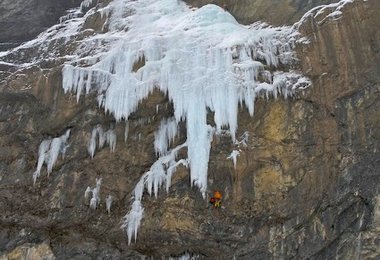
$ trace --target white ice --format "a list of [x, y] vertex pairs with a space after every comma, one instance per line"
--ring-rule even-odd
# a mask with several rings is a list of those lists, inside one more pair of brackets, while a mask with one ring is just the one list
[[85, 192], [85, 200], [87, 200], [89, 198], [90, 194], [91, 192], [92, 194], [92, 189], [88, 186]]
[[137, 237], [137, 233], [140, 226], [143, 215], [144, 210], [141, 204], [141, 200], [135, 200], [132, 204], [131, 210], [128, 213], [124, 218], [124, 222], [122, 226], [123, 229], [126, 229], [128, 238], [128, 244], [130, 244], [132, 240], [132, 237], [134, 237], [136, 242]]
[[168, 148], [172, 142], [173, 142], [178, 130], [178, 125], [174, 118], [170, 119], [164, 119], [161, 123], [159, 128], [155, 135], [154, 147], [157, 155], [160, 156], [164, 155], [168, 152]]
[[[136, 234], [143, 214], [141, 199], [145, 188], [156, 195], [161, 186], [170, 187], [172, 175], [179, 164], [189, 165], [191, 184], [199, 188], [204, 197], [207, 190], [207, 176], [209, 156], [213, 135], [228, 132], [235, 144], [238, 122], [238, 111], [240, 107], [245, 107], [253, 117], [255, 98], [262, 97], [292, 96], [298, 90], [302, 90], [310, 85], [310, 81], [294, 69], [297, 59], [293, 50], [295, 43], [301, 39], [295, 27], [271, 27], [258, 23], [247, 26], [240, 25], [229, 13], [214, 5], [207, 5], [197, 9], [191, 9], [181, 1], [173, 0], [114, 0], [106, 7], [97, 9], [106, 19], [107, 33], [94, 33], [79, 40], [77, 50], [63, 57], [67, 61], [63, 68], [63, 87], [66, 92], [75, 92], [77, 100], [83, 95], [96, 92], [98, 104], [107, 112], [112, 113], [117, 121], [128, 120], [130, 114], [136, 111], [141, 101], [156, 89], [166, 94], [173, 105], [174, 117], [163, 123], [156, 132], [154, 147], [158, 158], [136, 187], [133, 215], [125, 224], [129, 235]], [[48, 53], [48, 58], [56, 58], [60, 51], [49, 51], [51, 46], [59, 46], [74, 39], [80, 34], [87, 17], [95, 12], [95, 7], [79, 18], [80, 9], [74, 10], [61, 20], [62, 24], [51, 27], [34, 39], [9, 52], [1, 53], [0, 57], [29, 48], [37, 48], [39, 53]], [[101, 128], [94, 127], [88, 146], [89, 156], [94, 157], [97, 148], [101, 149], [106, 142], [110, 147], [111, 151], [115, 151], [116, 133], [112, 130], [105, 131]], [[177, 161], [173, 159], [171, 147], [180, 122], [186, 122], [186, 136], [187, 158]], [[42, 146], [34, 179], [39, 176], [43, 163], [47, 164], [50, 172], [53, 168], [57, 155], [58, 139]], [[25, 66], [31, 66], [39, 59], [45, 59], [45, 55], [38, 55]], [[81, 7], [89, 8], [94, 2], [90, 0], [85, 0]], [[125, 126], [124, 140], [128, 138], [129, 125]], [[207, 116], [211, 111], [214, 116], [211, 123]], [[167, 163], [163, 163], [163, 158], [170, 158]], [[97, 206], [97, 202], [93, 200], [92, 206]]]
[[[102, 178], [96, 178], [96, 185], [92, 190], [91, 188], [92, 196], [92, 197], [90, 201], [90, 208], [95, 210], [98, 206], [100, 203], [100, 189], [102, 181]], [[86, 193], [88, 196], [89, 192], [88, 188], [86, 189], [85, 196], [86, 198]]]
[[[281, 64], [292, 64], [296, 59], [292, 49], [298, 34], [289, 27], [273, 28], [260, 25], [242, 26], [227, 12], [215, 5], [207, 5], [199, 9], [191, 10], [184, 3], [175, 0], [145, 1], [114, 0], [110, 5], [108, 18], [110, 31], [102, 36], [95, 37], [111, 37], [119, 39], [108, 52], [101, 54], [102, 58], [94, 63], [92, 57], [88, 57], [87, 67], [75, 66], [75, 61], [65, 65], [63, 72], [63, 86], [66, 92], [73, 91], [79, 95], [93, 91], [97, 91], [99, 104], [114, 115], [117, 120], [127, 119], [132, 112], [136, 111], [141, 100], [145, 98], [156, 88], [167, 93], [174, 106], [174, 119], [176, 123], [185, 120], [187, 127], [188, 158], [191, 172], [191, 184], [197, 186], [204, 195], [207, 188], [207, 174], [210, 145], [212, 138], [212, 131], [206, 120], [208, 111], [213, 111], [217, 134], [224, 128], [229, 128], [233, 141], [237, 128], [237, 113], [239, 105], [245, 105], [253, 116], [255, 97], [281, 94], [286, 97], [292, 95], [297, 89], [307, 87], [309, 82], [295, 71], [279, 71], [272, 73], [264, 69], [270, 66], [275, 67]], [[167, 132], [159, 130], [155, 143], [156, 152], [160, 155], [165, 152], [167, 141], [162, 138]], [[144, 60], [144, 65], [136, 71], [133, 70], [134, 64]], [[260, 82], [259, 77], [265, 78], [266, 82]], [[86, 58], [81, 58], [81, 63], [86, 63]], [[132, 14], [124, 17], [125, 13]]]
[[187, 144], [184, 143], [168, 151], [166, 155], [162, 156], [153, 164], [148, 172], [144, 173], [135, 187], [133, 194], [134, 201], [131, 209], [128, 213], [124, 218], [124, 224], [121, 226], [127, 230], [128, 240], [130, 244], [133, 235], [136, 241], [137, 235], [137, 231], [140, 225], [144, 210], [141, 202], [145, 189], [149, 195], [155, 194], [154, 195], [156, 198], [158, 196], [158, 192], [161, 187], [165, 185], [167, 192], [171, 184], [171, 180], [174, 170], [180, 165], [188, 166], [188, 162], [184, 159], [176, 160], [177, 154], [181, 149], [186, 148]]
[[[104, 107], [105, 111], [112, 113], [117, 120], [128, 119], [131, 113], [136, 111], [141, 101], [155, 89], [167, 94], [174, 107], [174, 118], [163, 122], [155, 134], [154, 148], [159, 158], [136, 186], [134, 208], [127, 216], [125, 225], [129, 238], [140, 224], [135, 217], [143, 214], [141, 199], [145, 185], [149, 194], [153, 193], [157, 196], [158, 189], [165, 184], [170, 186], [170, 177], [177, 162], [171, 158], [172, 168], [161, 161], [171, 155], [170, 149], [180, 121], [186, 121], [187, 139], [186, 143], [191, 185], [198, 187], [204, 197], [207, 190], [207, 175], [210, 150], [214, 133], [218, 134], [227, 128], [234, 143], [237, 127], [239, 106], [245, 106], [252, 116], [254, 112], [254, 101], [258, 97], [292, 96], [297, 90], [307, 88], [310, 84], [309, 80], [294, 70], [281, 71], [280, 67], [292, 68], [297, 59], [292, 49], [300, 35], [291, 27], [276, 28], [257, 24], [242, 26], [227, 12], [215, 5], [207, 5], [197, 9], [191, 9], [182, 2], [175, 0], [114, 0], [108, 7], [106, 12], [109, 31], [101, 35], [96, 35], [85, 40], [77, 51], [78, 58], [67, 63], [63, 69], [63, 87], [66, 92], [75, 92], [78, 99], [84, 94], [95, 92], [100, 106]], [[100, 133], [94, 130], [89, 146], [89, 153], [93, 158], [96, 148], [96, 135]], [[97, 44], [100, 39], [112, 39], [113, 43], [101, 48]], [[215, 127], [210, 126], [207, 121], [209, 111], [213, 112]], [[95, 46], [90, 51], [88, 46]]]
[[113, 200], [113, 197], [110, 195], [108, 195], [106, 199], [106, 208], [109, 215], [111, 212], [111, 208]]
[[37, 168], [33, 175], [33, 180], [35, 185], [37, 179], [40, 175], [43, 165], [46, 164], [47, 166], [48, 177], [52, 171], [55, 164], [60, 154], [64, 156], [67, 146], [67, 142], [70, 135], [70, 128], [63, 135], [55, 138], [42, 141], [39, 147], [38, 153], [38, 157]]
[[97, 126], [93, 128], [90, 139], [88, 143], [87, 149], [92, 159], [94, 157], [97, 146], [99, 149], [103, 148], [104, 144], [108, 144], [110, 148], [111, 152], [114, 152], [116, 148], [117, 138], [116, 133], [114, 129], [110, 129], [105, 132], [104, 132], [103, 128], [99, 125], [97, 125]]
[[301, 18], [299, 22], [295, 23], [294, 28], [297, 29], [310, 17], [311, 17], [316, 20], [320, 24], [321, 24], [326, 21], [326, 19], [332, 18], [332, 20], [336, 20], [341, 18], [343, 14], [342, 9], [348, 4], [350, 4], [356, 1], [361, 1], [365, 2], [368, 0], [341, 0], [340, 2], [334, 3], [319, 6], [315, 7], [304, 14], [302, 18]]
[[227, 159], [231, 159], [233, 162], [234, 167], [236, 170], [237, 158], [240, 154], [240, 152], [236, 150], [233, 150], [230, 155], [230, 156], [227, 157]]

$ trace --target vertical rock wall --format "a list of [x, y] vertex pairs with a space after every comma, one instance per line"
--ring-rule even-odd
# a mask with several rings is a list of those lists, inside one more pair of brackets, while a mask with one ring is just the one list
[[[228, 136], [214, 137], [209, 164], [209, 195], [214, 190], [222, 191], [224, 209], [213, 210], [196, 190], [190, 188], [187, 169], [179, 167], [173, 178], [173, 186], [168, 194], [162, 193], [156, 198], [144, 198], [145, 214], [137, 242], [127, 247], [125, 234], [120, 230], [120, 221], [130, 202], [130, 195], [141, 174], [147, 170], [155, 159], [153, 140], [161, 119], [172, 115], [173, 109], [164, 94], [154, 92], [130, 118], [128, 141], [124, 143], [125, 124], [116, 124], [112, 118], [97, 108], [94, 97], [88, 95], [77, 103], [74, 96], [64, 95], [61, 85], [61, 60], [51, 61], [14, 73], [9, 72], [0, 83], [0, 194], [0, 252], [9, 255], [28, 252], [41, 248], [50, 256], [50, 250], [59, 259], [93, 259], [99, 257], [114, 259], [136, 258], [144, 255], [157, 257], [181, 255], [185, 250], [210, 258], [235, 259], [360, 259], [377, 259], [380, 255], [379, 249], [380, 117], [380, 36], [378, 28], [380, 4], [377, 0], [356, 1], [342, 9], [343, 16], [326, 18], [333, 9], [304, 18], [299, 30], [310, 39], [310, 44], [297, 49], [303, 71], [313, 80], [314, 86], [293, 99], [257, 100], [255, 115], [252, 119], [244, 109], [239, 112], [238, 146]], [[36, 167], [38, 144], [47, 137], [61, 136], [68, 127], [72, 128], [70, 146], [64, 159], [60, 158], [49, 178], [44, 171], [36, 185], [32, 186], [32, 173]], [[87, 146], [93, 127], [99, 124], [106, 129], [114, 124], [118, 138], [116, 153], [110, 153], [108, 148], [97, 150], [92, 161], [88, 155]], [[100, 193], [101, 204], [97, 210], [91, 210], [84, 196], [85, 187], [95, 185], [95, 178], [103, 177]], [[114, 199], [110, 215], [106, 212], [105, 198], [110, 193]], [[233, 150], [240, 150], [235, 169], [231, 159], [227, 159]], [[182, 124], [177, 142], [182, 143], [185, 138], [185, 129]], [[93, 25], [90, 17], [87, 24], [89, 28], [99, 26]]]

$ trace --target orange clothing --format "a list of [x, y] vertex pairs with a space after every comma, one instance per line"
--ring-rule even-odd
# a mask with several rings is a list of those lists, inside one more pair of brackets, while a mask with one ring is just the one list
[[215, 191], [214, 194], [214, 198], [220, 200], [222, 199], [222, 196], [220, 192], [219, 191]]
[[219, 191], [214, 191], [214, 196], [210, 198], [210, 204], [212, 204], [214, 208], [219, 208], [221, 207], [221, 203], [222, 195]]

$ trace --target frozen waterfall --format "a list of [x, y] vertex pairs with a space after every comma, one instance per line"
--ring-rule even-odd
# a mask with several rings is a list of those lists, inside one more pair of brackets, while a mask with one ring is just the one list
[[[289, 27], [275, 28], [256, 23], [250, 26], [241, 25], [227, 12], [215, 5], [207, 5], [198, 9], [191, 9], [179, 0], [115, 0], [100, 12], [107, 17], [107, 32], [88, 37], [77, 49], [77, 55], [63, 67], [63, 87], [66, 92], [76, 92], [78, 100], [82, 94], [97, 92], [99, 105], [112, 114], [118, 121], [127, 120], [131, 113], [137, 110], [140, 102], [155, 89], [167, 94], [174, 107], [174, 118], [163, 122], [157, 131], [154, 147], [159, 158], [152, 166], [149, 172], [145, 173], [136, 187], [131, 211], [126, 215], [124, 225], [131, 243], [132, 236], [136, 237], [144, 211], [141, 200], [145, 187], [150, 195], [153, 191], [156, 196], [159, 188], [163, 185], [170, 186], [170, 179], [176, 166], [182, 164], [190, 168], [191, 184], [197, 186], [205, 197], [207, 189], [207, 175], [210, 150], [213, 135], [220, 133], [224, 129], [228, 129], [234, 142], [238, 123], [238, 108], [243, 105], [253, 117], [255, 98], [282, 95], [286, 98], [294, 94], [296, 90], [308, 87], [310, 81], [292, 69], [283, 71], [276, 68], [291, 67], [297, 60], [292, 50], [298, 38], [298, 33]], [[170, 150], [169, 146], [177, 133], [177, 129], [179, 121], [186, 121], [187, 139], [186, 143]], [[176, 152], [186, 146], [188, 159], [176, 161]], [[96, 147], [95, 140], [99, 130], [94, 129], [89, 149], [92, 157]], [[208, 125], [206, 118], [208, 111], [213, 111], [215, 127]], [[109, 45], [101, 46], [102, 39], [111, 39]], [[236, 165], [236, 154], [233, 158]]]

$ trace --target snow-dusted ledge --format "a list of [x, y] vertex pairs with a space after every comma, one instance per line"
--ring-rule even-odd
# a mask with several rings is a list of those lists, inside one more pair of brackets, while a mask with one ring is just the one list
[[317, 6], [306, 12], [300, 20], [299, 22], [295, 23], [294, 28], [297, 29], [304, 23], [305, 23], [307, 19], [312, 18], [319, 24], [323, 23], [329, 19], [334, 20], [339, 20], [343, 15], [343, 10], [346, 6], [355, 2], [361, 1], [362, 2], [366, 2], [369, 0], [341, 0], [340, 2], [325, 5]]

